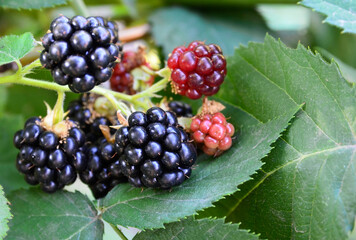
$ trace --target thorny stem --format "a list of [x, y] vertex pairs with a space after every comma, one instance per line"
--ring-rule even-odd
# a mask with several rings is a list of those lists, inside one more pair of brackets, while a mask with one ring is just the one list
[[122, 240], [128, 240], [128, 239], [116, 225], [109, 223], [110, 225], [113, 229], [120, 237]]
[[89, 15], [89, 12], [83, 0], [72, 0], [71, 3], [71, 5], [76, 14], [86, 17], [90, 16]]
[[[135, 95], [129, 95], [100, 87], [93, 88], [90, 92], [95, 93], [101, 95], [105, 97], [112, 103], [114, 107], [120, 110], [124, 115], [129, 116], [130, 111], [126, 105], [122, 104], [117, 100], [123, 100], [129, 102], [135, 106], [140, 107], [146, 110], [150, 107], [149, 101], [144, 101], [143, 98], [148, 98], [153, 97], [158, 95], [154, 94], [160, 91], [165, 88], [168, 80], [165, 76], [162, 80], [153, 85], [148, 89]], [[21, 62], [16, 62], [18, 66], [18, 71], [14, 74], [0, 77], [0, 84], [12, 83], [25, 85], [42, 88], [59, 92], [63, 93], [66, 92], [71, 92], [68, 86], [62, 86], [55, 83], [42, 80], [25, 77], [27, 74], [31, 73], [32, 69], [40, 65], [39, 61], [37, 60], [22, 68]]]

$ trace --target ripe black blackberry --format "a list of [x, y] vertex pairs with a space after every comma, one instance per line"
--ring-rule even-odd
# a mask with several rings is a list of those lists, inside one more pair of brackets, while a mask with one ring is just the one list
[[[116, 116], [110, 116], [110, 119], [102, 114], [100, 114], [94, 110], [94, 105], [98, 95], [92, 94], [84, 94], [77, 100], [75, 100], [70, 103], [67, 109], [69, 119], [73, 121], [84, 131], [86, 136], [86, 140], [93, 143], [99, 138], [103, 136], [99, 126], [104, 125], [110, 126], [119, 124]], [[110, 129], [112, 135], [115, 133], [115, 129]]]
[[115, 151], [114, 144], [109, 142], [104, 138], [100, 138], [94, 143], [89, 144], [85, 153], [87, 158], [87, 163], [86, 168], [80, 171], [80, 179], [89, 186], [95, 198], [101, 198], [105, 196], [113, 187], [120, 183], [127, 182], [127, 178], [123, 175], [119, 166], [119, 157]]
[[193, 144], [189, 142], [188, 136], [184, 130], [178, 124], [176, 116], [173, 112], [163, 110], [157, 107], [153, 107], [148, 110], [146, 114], [142, 112], [133, 112], [128, 119], [128, 126], [124, 126], [117, 130], [115, 137], [115, 148], [118, 156], [120, 156], [119, 161], [120, 167], [123, 174], [128, 177], [129, 182], [136, 187], [146, 187], [167, 189], [179, 185], [190, 176], [192, 166], [195, 162], [197, 157], [197, 153]]
[[43, 191], [51, 193], [61, 189], [66, 185], [70, 185], [75, 181], [77, 176], [76, 169], [82, 167], [86, 162], [84, 153], [82, 152], [82, 148], [85, 142], [85, 133], [75, 126], [70, 127], [65, 137], [59, 136], [51, 130], [45, 128], [40, 118], [34, 117], [27, 120], [23, 129], [16, 132], [14, 136], [13, 143], [20, 151], [17, 156], [16, 163], [17, 170], [26, 175], [25, 179], [29, 184], [34, 185], [40, 184]]
[[190, 105], [186, 103], [179, 101], [172, 101], [168, 103], [168, 105], [169, 109], [174, 112], [177, 116], [178, 117], [192, 117], [192, 109]]
[[114, 150], [114, 145], [105, 139], [100, 126], [106, 126], [108, 130], [109, 130], [108, 135], [115, 133], [115, 129], [108, 128], [110, 126], [119, 124], [116, 116], [109, 118], [101, 115], [94, 110], [93, 106], [97, 98], [92, 94], [82, 94], [79, 100], [76, 100], [70, 103], [67, 111], [69, 111], [68, 115], [70, 120], [76, 122], [85, 133], [86, 139], [85, 148], [86, 164], [83, 169], [78, 169], [80, 179], [89, 186], [95, 198], [102, 198], [116, 185], [123, 182], [127, 182], [127, 178], [121, 174], [121, 170], [118, 167], [118, 157]]
[[41, 64], [46, 68], [51, 70], [55, 82], [61, 85], [68, 85], [71, 90], [76, 93], [89, 91], [97, 85], [110, 79], [114, 67], [116, 63], [115, 62], [119, 55], [120, 49], [118, 45], [118, 26], [113, 22], [104, 20], [102, 17], [88, 17], [76, 16], [71, 19], [64, 16], [60, 16], [52, 21], [49, 32], [42, 37], [42, 44], [44, 48], [40, 56]]

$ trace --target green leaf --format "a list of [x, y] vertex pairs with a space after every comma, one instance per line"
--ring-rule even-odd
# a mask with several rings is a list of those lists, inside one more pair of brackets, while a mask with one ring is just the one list
[[[227, 97], [227, 87], [236, 88], [235, 102], [245, 108], [253, 109], [252, 114], [263, 120], [269, 115], [276, 114], [304, 102], [306, 106], [294, 119], [286, 134], [274, 145], [274, 149], [264, 161], [264, 165], [253, 180], [240, 186], [241, 190], [230, 197], [215, 204], [217, 207], [204, 211], [200, 216], [226, 216], [226, 221], [241, 222], [241, 227], [260, 233], [262, 238], [275, 239], [345, 239], [354, 225], [356, 209], [356, 136], [356, 98], [347, 82], [343, 79], [335, 62], [328, 64], [321, 57], [299, 45], [297, 49], [290, 49], [267, 35], [264, 44], [252, 43], [237, 50], [235, 56], [230, 59], [229, 85], [225, 86], [220, 96]], [[249, 95], [253, 95], [255, 102], [261, 103], [259, 107], [251, 108], [253, 103]]]
[[192, 11], [177, 7], [169, 7], [163, 8], [153, 13], [149, 20], [152, 22], [152, 30], [153, 36], [157, 44], [163, 46], [164, 52], [166, 56], [177, 46], [188, 44], [192, 41], [197, 40], [207, 41], [205, 43], [214, 43], [220, 45], [226, 55], [233, 55], [234, 47], [240, 43], [244, 44], [251, 40], [262, 41], [267, 29], [264, 25], [264, 22], [256, 12], [247, 10], [241, 11], [226, 11], [222, 14], [216, 11], [203, 14], [199, 14]]
[[224, 224], [224, 219], [210, 219], [194, 220], [193, 218], [189, 218], [181, 221], [172, 223], [165, 225], [165, 229], [151, 230], [142, 232], [135, 236], [134, 240], [164, 240], [203, 239], [217, 239], [234, 240], [238, 239], [247, 240], [257, 240], [258, 236], [248, 232], [248, 231], [239, 229], [239, 225], [235, 224]]
[[351, 1], [329, 0], [304, 0], [299, 3], [305, 6], [313, 9], [318, 12], [323, 13], [321, 14], [327, 15], [325, 22], [343, 29], [343, 33], [356, 33], [356, 7], [355, 3]]
[[326, 50], [322, 48], [317, 47], [316, 50], [321, 53], [321, 55], [327, 59], [329, 61], [336, 61], [336, 62], [338, 65], [342, 74], [348, 82], [352, 84], [356, 83], [356, 69], [350, 66], [342, 61]]
[[67, 0], [45, 0], [47, 1], [39, 0], [30, 0], [32, 1], [24, 0], [15, 0], [17, 1], [9, 0], [0, 0], [0, 7], [6, 8], [17, 9], [38, 9], [54, 7], [58, 5], [62, 5], [67, 3], [69, 1]]
[[229, 7], [245, 5], [254, 5], [259, 4], [278, 3], [282, 4], [293, 3], [297, 3], [297, 0], [222, 0], [218, 1], [214, 0], [163, 0], [168, 3], [181, 4], [192, 5], [201, 7], [204, 6], [213, 6], [211, 7], [218, 6], [225, 6]]
[[0, 161], [0, 182], [4, 188], [5, 192], [8, 193], [13, 190], [22, 187], [28, 187], [23, 177], [17, 170], [15, 166], [16, 158], [18, 151], [13, 145], [12, 140], [15, 132], [23, 127], [23, 118], [20, 116], [13, 116], [5, 115], [0, 118], [0, 154], [1, 152]]
[[46, 240], [51, 239], [102, 239], [103, 233], [103, 223], [100, 219], [96, 209], [87, 197], [78, 192], [73, 193], [62, 191], [57, 192], [53, 194], [44, 193], [38, 188], [32, 188], [28, 190], [18, 190], [9, 194], [9, 200], [11, 204], [14, 217], [10, 222], [10, 230], [8, 233], [8, 239], [42, 239]]
[[[19, 36], [15, 35], [10, 35], [0, 38], [0, 65], [1, 65], [15, 61], [17, 61], [31, 51], [36, 44], [36, 43], [31, 33], [25, 33]], [[13, 1], [11, 2], [15, 2], [17, 1]]]
[[199, 157], [197, 165], [194, 169], [190, 178], [181, 185], [172, 189], [171, 191], [147, 189], [142, 190], [132, 187], [128, 184], [122, 184], [118, 186], [109, 193], [103, 201], [103, 219], [111, 223], [121, 225], [125, 227], [129, 226], [141, 229], [158, 228], [163, 227], [163, 223], [172, 222], [189, 215], [195, 214], [196, 211], [210, 206], [212, 202], [236, 191], [236, 186], [250, 179], [250, 175], [261, 167], [260, 159], [267, 155], [270, 150], [270, 146], [279, 136], [280, 132], [284, 130], [291, 118], [299, 107], [293, 107], [279, 116], [265, 123], [259, 122], [248, 114], [249, 113], [226, 103], [225, 116], [229, 116], [232, 124], [239, 127], [239, 134], [231, 149], [219, 157], [214, 159], [203, 155]]
[[4, 195], [3, 189], [0, 184], [0, 239], [3, 239], [6, 235], [7, 231], [9, 230], [8, 225], [8, 221], [10, 220], [12, 216], [10, 212], [10, 209], [8, 205], [8, 202]]

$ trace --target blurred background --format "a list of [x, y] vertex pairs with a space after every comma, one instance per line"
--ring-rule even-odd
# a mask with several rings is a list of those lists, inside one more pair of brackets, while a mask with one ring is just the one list
[[[194, 40], [202, 40], [208, 43], [215, 43], [220, 45], [227, 56], [233, 55], [235, 48], [241, 45], [247, 45], [249, 41], [262, 42], [267, 33], [282, 40], [287, 45], [294, 48], [300, 43], [321, 53], [326, 60], [333, 58], [339, 62], [346, 78], [354, 73], [356, 66], [356, 35], [342, 34], [340, 29], [322, 22], [325, 17], [307, 8], [297, 4], [297, 0], [164, 0], [85, 0], [90, 15], [106, 17], [119, 23], [119, 36], [124, 45], [124, 51], [135, 49], [139, 46], [145, 46], [152, 67], [158, 69], [164, 66], [169, 53], [177, 46], [189, 43]], [[9, 161], [16, 156], [16, 151], [12, 146], [12, 134], [23, 125], [24, 119], [45, 114], [44, 100], [53, 107], [57, 95], [51, 91], [16, 85], [6, 86], [0, 85], [0, 167], [6, 167], [10, 170], [6, 176], [0, 176], [0, 180], [6, 191], [21, 187], [27, 187], [21, 175], [16, 172], [13, 162]], [[71, 17], [76, 15], [70, 3], [39, 10], [18, 10], [7, 8], [0, 8], [0, 37], [11, 34], [19, 35], [30, 31], [38, 41], [47, 32], [50, 22], [61, 14]], [[34, 78], [52, 81], [49, 71], [38, 68], [31, 76]], [[41, 49], [39, 44], [34, 50], [22, 60], [23, 65], [31, 62], [38, 57]], [[0, 66], [0, 74], [6, 70], [16, 68], [16, 64], [5, 66]], [[67, 94], [66, 105], [72, 99], [78, 98], [77, 94]], [[134, 236], [136, 229], [123, 230], [127, 236]], [[110, 231], [105, 233], [105, 239], [111, 239], [111, 228], [104, 228]], [[11, 181], [17, 183], [9, 185], [5, 184]], [[64, 1], [56, 0], [60, 3]]]

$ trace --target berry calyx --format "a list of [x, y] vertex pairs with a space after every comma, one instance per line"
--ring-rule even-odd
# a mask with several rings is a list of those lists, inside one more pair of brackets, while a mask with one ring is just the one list
[[167, 65], [172, 71], [171, 76], [172, 86], [174, 92], [192, 99], [198, 99], [204, 95], [207, 96], [211, 96], [215, 94], [219, 91], [220, 86], [223, 82], [226, 75], [226, 60], [220, 47], [214, 44], [207, 45], [203, 42], [199, 41], [191, 42], [187, 48], [183, 46], [175, 48], [168, 58]]

